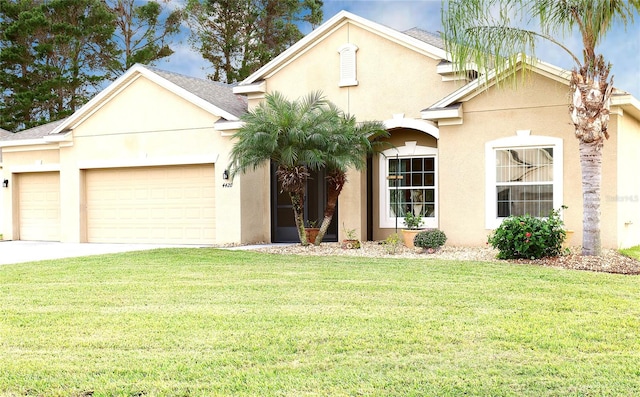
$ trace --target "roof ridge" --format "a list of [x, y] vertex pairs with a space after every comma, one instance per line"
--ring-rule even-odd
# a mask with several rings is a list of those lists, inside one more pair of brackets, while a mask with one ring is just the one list
[[211, 79], [198, 77], [174, 71], [163, 69], [153, 66], [143, 64], [142, 66], [148, 69], [153, 72], [157, 72], [164, 73], [172, 75], [179, 77], [190, 79], [217, 85], [222, 87], [233, 88], [238, 83], [232, 83], [232, 84], [224, 82], [212, 80]]

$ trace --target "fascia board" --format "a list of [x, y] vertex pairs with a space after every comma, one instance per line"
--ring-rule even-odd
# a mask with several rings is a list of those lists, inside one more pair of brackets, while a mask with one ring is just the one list
[[422, 119], [429, 120], [452, 119], [462, 118], [463, 114], [463, 108], [461, 104], [455, 108], [430, 108], [422, 111], [421, 113]]
[[260, 81], [253, 84], [241, 86], [240, 85], [233, 87], [233, 94], [241, 94], [262, 93], [266, 93], [266, 85], [265, 81]]
[[611, 100], [611, 106], [621, 108], [624, 112], [628, 113], [638, 120], [640, 120], [640, 101], [636, 98], [629, 94], [622, 95], [612, 95]]
[[0, 140], [0, 147], [12, 147], [27, 146], [40, 145], [47, 144], [47, 142], [42, 138], [38, 138], [40, 139], [28, 139], [9, 141], [1, 142]]

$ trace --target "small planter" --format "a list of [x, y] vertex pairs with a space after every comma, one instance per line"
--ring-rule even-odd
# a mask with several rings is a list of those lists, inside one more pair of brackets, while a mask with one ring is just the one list
[[413, 248], [415, 247], [414, 243], [414, 239], [416, 235], [422, 231], [424, 231], [421, 229], [402, 229], [402, 233], [403, 237], [404, 245], [409, 248]]
[[313, 244], [315, 243], [315, 241], [320, 229], [318, 228], [305, 228], [305, 233], [308, 243]]
[[355, 239], [346, 239], [344, 240], [343, 240], [341, 245], [342, 249], [357, 249], [361, 248], [361, 243], [359, 240]]

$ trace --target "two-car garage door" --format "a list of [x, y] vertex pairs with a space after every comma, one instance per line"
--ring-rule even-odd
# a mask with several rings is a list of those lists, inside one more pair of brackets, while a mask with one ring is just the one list
[[215, 244], [215, 176], [213, 164], [201, 165], [99, 169], [85, 170], [87, 241], [92, 242], [123, 243]]

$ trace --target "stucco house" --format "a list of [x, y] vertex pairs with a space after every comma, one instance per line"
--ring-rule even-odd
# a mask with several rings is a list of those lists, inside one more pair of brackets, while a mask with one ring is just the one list
[[[296, 238], [291, 212], [285, 197], [281, 197], [271, 165], [227, 180], [228, 153], [233, 144], [231, 136], [241, 126], [240, 115], [262, 101], [268, 92], [279, 91], [292, 100], [319, 89], [327, 98], [360, 120], [382, 120], [391, 134], [389, 149], [370, 158], [366, 172], [352, 171], [340, 197], [336, 225], [329, 238], [341, 238], [345, 229], [354, 229], [361, 239], [380, 240], [402, 227], [403, 214], [410, 210], [425, 217], [425, 227], [438, 227], [447, 233], [449, 245], [484, 245], [488, 235], [507, 215], [525, 212], [543, 216], [565, 204], [564, 221], [575, 233], [572, 243], [579, 245], [582, 239], [582, 204], [578, 146], [568, 114], [569, 97], [568, 72], [539, 61], [525, 81], [515, 88], [495, 87], [495, 78], [487, 84], [480, 83], [471, 69], [464, 80], [455, 75], [440, 37], [419, 29], [400, 32], [342, 11], [234, 87], [136, 65], [68, 119], [17, 134], [1, 135], [2, 177], [10, 182], [1, 192], [4, 238], [85, 242], [140, 242], [214, 244], [289, 241]], [[604, 148], [602, 204], [602, 239], [604, 247], [617, 248], [640, 244], [640, 181], [635, 174], [640, 167], [640, 101], [620, 89], [615, 91], [612, 104], [609, 139]], [[321, 215], [324, 182], [320, 174], [309, 182], [308, 219]]]

